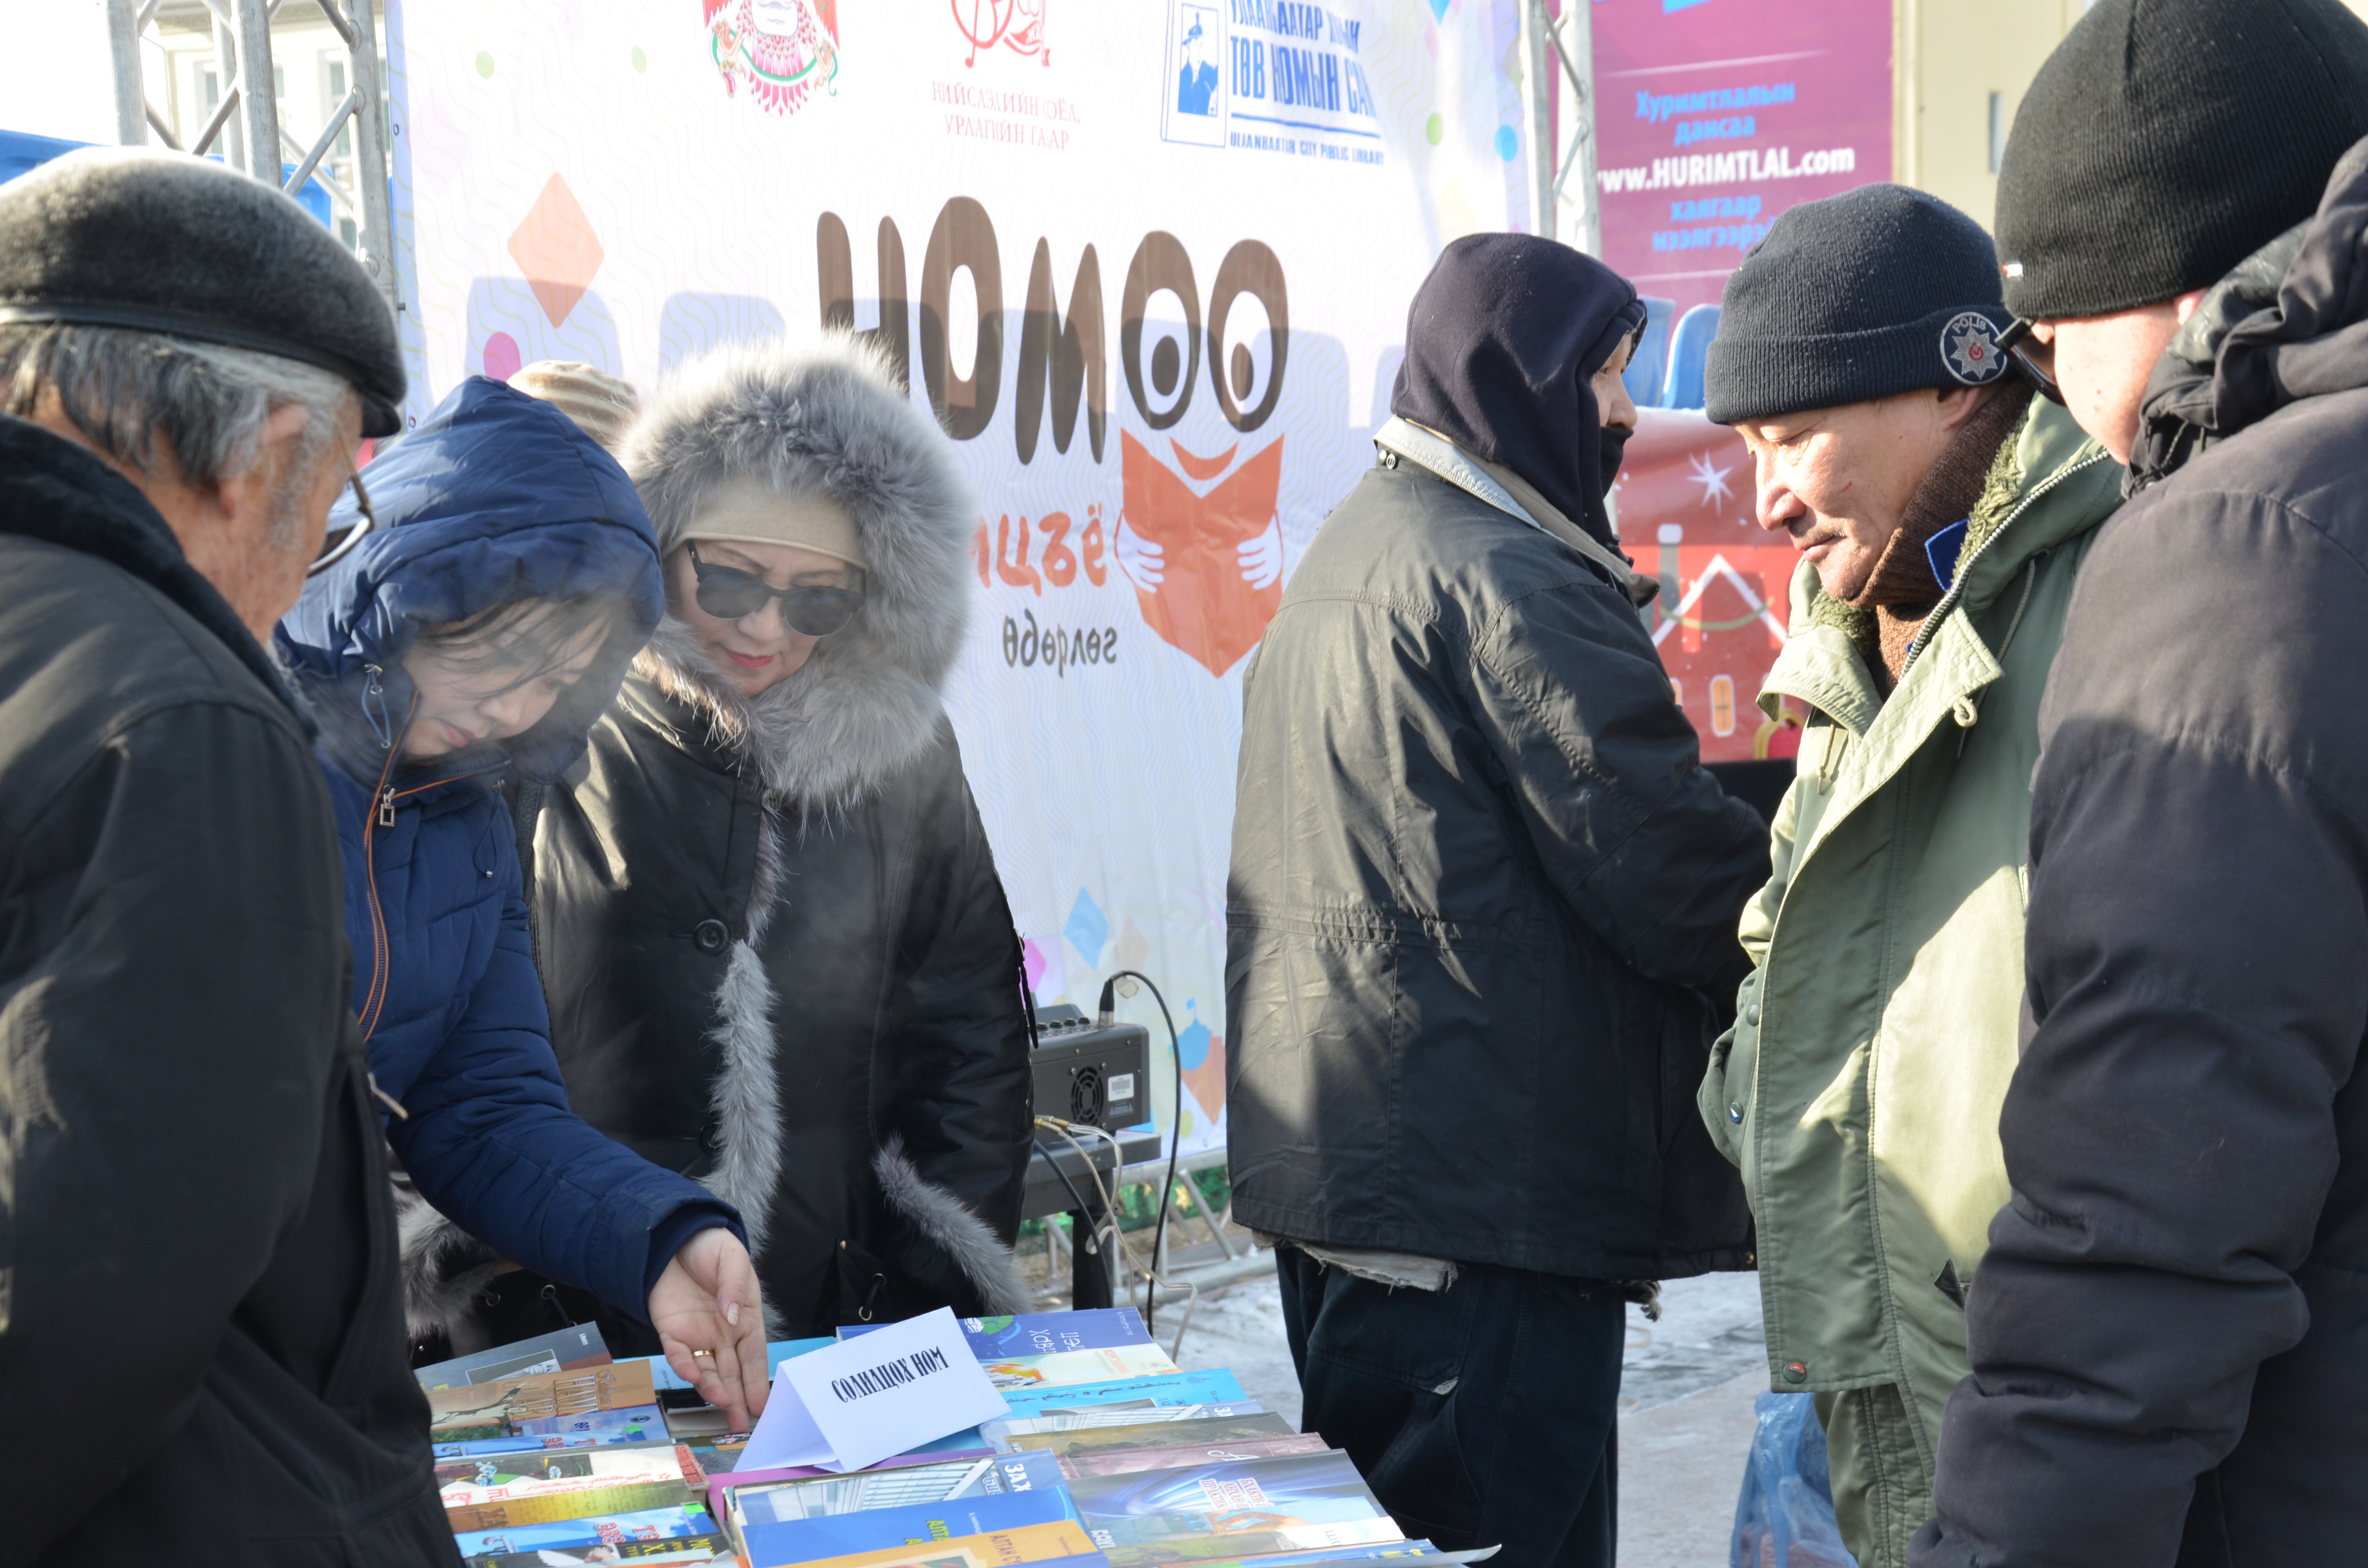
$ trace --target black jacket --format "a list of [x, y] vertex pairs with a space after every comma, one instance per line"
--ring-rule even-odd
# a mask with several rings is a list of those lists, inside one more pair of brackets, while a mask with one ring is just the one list
[[826, 493], [852, 517], [871, 561], [864, 605], [853, 623], [818, 643], [805, 665], [751, 699], [732, 689], [678, 619], [664, 623], [616, 704], [593, 730], [587, 762], [548, 792], [533, 846], [530, 899], [558, 1054], [578, 1114], [655, 1162], [700, 1178], [744, 1216], [778, 1338], [953, 1305], [962, 1313], [1021, 1312], [1032, 1303], [1011, 1258], [1033, 1125], [1019, 939], [938, 690], [963, 634], [972, 510], [943, 436], [867, 352], [837, 339], [816, 350], [737, 350], [662, 386], [645, 407], [628, 461], [668, 553], [713, 483], [758, 473], [777, 490]]
[[2033, 806], [2024, 1053], [2007, 1096], [2000, 1130], [2012, 1191], [1967, 1297], [1970, 1377], [1952, 1396], [1938, 1447], [1937, 1521], [1920, 1536], [1912, 1560], [1924, 1566], [2357, 1563], [2368, 1551], [2368, 1087], [2356, 1071], [2368, 1007], [2368, 142], [2339, 165], [2317, 218], [2215, 290], [2155, 373], [2132, 480], [2141, 491], [2100, 533], [2080, 578], [2044, 710]]
[[406, 1369], [387, 1176], [359, 1043], [346, 1005], [348, 969], [335, 827], [307, 734], [262, 652], [137, 490], [81, 449], [25, 423], [0, 424], [0, 1467], [12, 1500], [0, 1562], [144, 1563], [175, 1560], [335, 1565], [457, 1562], [429, 1470], [427, 1404]]
[[1765, 824], [1711, 779], [1634, 604], [1571, 546], [1412, 464], [1372, 470], [1317, 531], [1247, 672], [1229, 892], [1230, 1167], [1241, 1222], [1288, 1238], [1591, 1278], [1656, 1278], [1748, 1266], [1751, 1223], [1735, 1171], [1712, 1146], [1692, 1105], [1725, 1006], [1748, 964], [1736, 935], [1741, 909], [1770, 870]]

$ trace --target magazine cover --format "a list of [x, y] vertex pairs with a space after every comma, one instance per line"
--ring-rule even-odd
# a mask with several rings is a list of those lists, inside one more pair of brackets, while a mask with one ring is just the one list
[[1147, 1342], [1095, 1348], [991, 1359], [981, 1363], [998, 1392], [1032, 1387], [1048, 1387], [1178, 1373], [1178, 1369], [1160, 1346]]
[[1220, 1443], [1134, 1449], [1108, 1452], [1090, 1452], [1059, 1459], [1058, 1463], [1064, 1474], [1072, 1477], [1129, 1474], [1147, 1471], [1184, 1468], [1235, 1460], [1327, 1451], [1328, 1445], [1320, 1434], [1307, 1433], [1245, 1439]]
[[1064, 1479], [1058, 1462], [1050, 1453], [1032, 1452], [908, 1468], [725, 1488], [726, 1510], [734, 1529], [753, 1523], [773, 1523], [905, 1506], [935, 1504], [957, 1499], [1059, 1487]]
[[1008, 1438], [1021, 1435], [1264, 1414], [1264, 1405], [1253, 1401], [1156, 1407], [1136, 1400], [1120, 1403], [1052, 1412], [1037, 1415], [1003, 1417], [982, 1423], [978, 1430], [983, 1439], [1000, 1449]]
[[1228, 1369], [1178, 1372], [1062, 1386], [1019, 1386], [1000, 1388], [1014, 1418], [1132, 1402], [1160, 1407], [1199, 1403], [1244, 1402], [1247, 1397], [1236, 1377]]
[[[1140, 1312], [1132, 1308], [1111, 1308], [960, 1319], [968, 1344], [981, 1360], [1039, 1356], [1151, 1343]], [[841, 1341], [878, 1331], [886, 1324], [843, 1325], [838, 1332]]]
[[687, 1505], [493, 1529], [456, 1532], [456, 1543], [463, 1556], [523, 1552], [549, 1548], [620, 1544], [718, 1534], [716, 1523], [702, 1504]]
[[[1014, 1563], [1072, 1564], [1076, 1568], [1109, 1568], [1080, 1526], [1071, 1520], [919, 1544], [911, 1544], [804, 1562], [801, 1568], [996, 1568]], [[749, 1568], [784, 1568], [784, 1561], [752, 1557]]]
[[446, 1508], [448, 1526], [456, 1532], [489, 1530], [571, 1520], [586, 1516], [614, 1515], [681, 1506], [700, 1499], [702, 1490], [679, 1481], [598, 1485], [590, 1490], [496, 1500]]
[[770, 1523], [750, 1523], [739, 1532], [754, 1568], [773, 1564], [799, 1563], [905, 1546], [920, 1545], [1035, 1525], [1078, 1521], [1067, 1491], [1053, 1489], [966, 1498], [949, 1503], [908, 1506]]
[[636, 1482], [684, 1481], [700, 1477], [688, 1450], [667, 1441], [544, 1449], [439, 1460], [433, 1469], [445, 1506], [488, 1501], [488, 1494], [529, 1496]]
[[676, 1441], [658, 1406], [648, 1406], [637, 1411], [596, 1414], [620, 1417], [619, 1425], [579, 1432], [522, 1434], [517, 1437], [437, 1442], [431, 1448], [438, 1460], [481, 1455], [523, 1454], [541, 1450], [609, 1444], [659, 1443]]
[[1296, 1435], [1289, 1418], [1270, 1413], [1015, 1435], [1008, 1439], [1014, 1450], [1046, 1449], [1064, 1459], [1084, 1454], [1182, 1443], [1201, 1444]]
[[1070, 1482], [1071, 1495], [1096, 1544], [1110, 1557], [1114, 1568], [1146, 1568], [1152, 1563], [1213, 1561], [1403, 1539], [1402, 1533], [1372, 1495], [1346, 1453], [1327, 1452], [1222, 1463], [1110, 1477], [1079, 1478]]

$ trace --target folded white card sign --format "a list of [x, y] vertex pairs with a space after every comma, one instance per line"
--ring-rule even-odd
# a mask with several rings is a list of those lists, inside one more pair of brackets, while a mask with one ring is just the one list
[[951, 1309], [941, 1309], [828, 1348], [780, 1362], [768, 1404], [735, 1467], [743, 1471], [809, 1465], [839, 1471], [857, 1470], [1008, 1413], [1009, 1408], [973, 1354]]

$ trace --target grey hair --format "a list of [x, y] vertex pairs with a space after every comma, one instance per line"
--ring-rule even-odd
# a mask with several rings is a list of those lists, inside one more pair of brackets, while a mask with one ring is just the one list
[[[273, 355], [125, 329], [28, 324], [0, 327], [0, 389], [7, 414], [29, 418], [45, 387], [56, 390], [65, 414], [96, 449], [120, 465], [146, 475], [154, 472], [156, 435], [168, 443], [185, 483], [203, 487], [241, 473], [254, 461], [266, 422], [281, 407], [302, 405], [310, 417], [289, 470], [290, 478], [309, 472], [337, 433], [338, 420], [356, 401], [357, 392], [335, 373]], [[272, 522], [272, 544], [284, 548], [295, 543], [300, 521], [291, 495], [281, 495]]]

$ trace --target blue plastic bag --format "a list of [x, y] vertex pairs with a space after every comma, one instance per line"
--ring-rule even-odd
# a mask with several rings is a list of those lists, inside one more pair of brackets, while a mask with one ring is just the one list
[[1843, 1544], [1834, 1517], [1826, 1437], [1810, 1395], [1768, 1392], [1756, 1400], [1757, 1426], [1739, 1498], [1731, 1540], [1730, 1568], [1855, 1568], [1854, 1560]]

